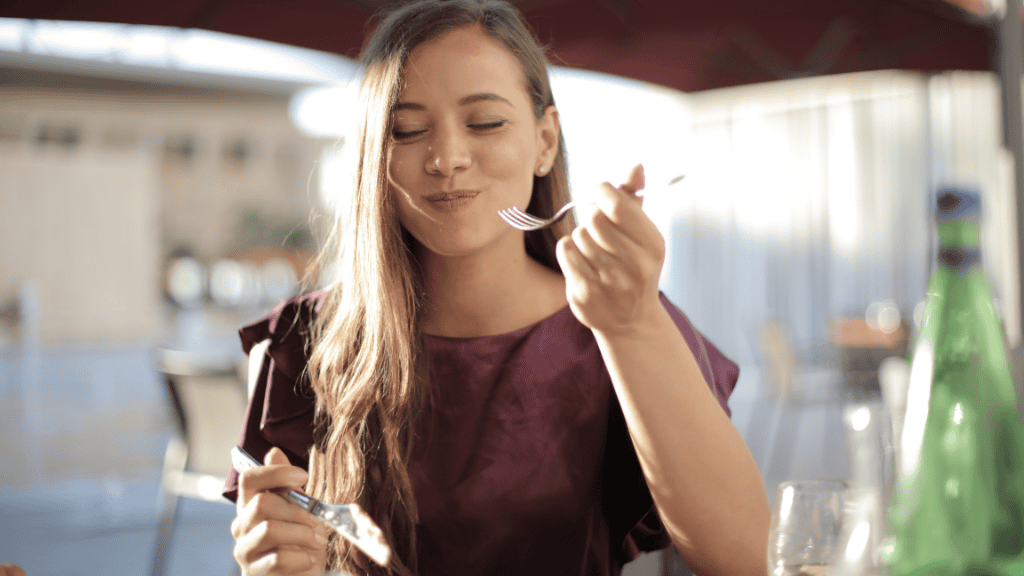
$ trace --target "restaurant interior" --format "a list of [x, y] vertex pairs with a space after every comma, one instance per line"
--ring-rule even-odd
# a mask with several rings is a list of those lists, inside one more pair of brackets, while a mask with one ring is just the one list
[[[220, 495], [246, 407], [248, 362], [238, 340], [237, 327], [260, 318], [285, 298], [332, 281], [331, 270], [306, 275], [328, 228], [336, 183], [348, 177], [342, 162], [363, 23], [384, 1], [295, 2], [253, 15], [258, 2], [181, 2], [174, 11], [145, 10], [118, 0], [0, 4], [0, 434], [0, 562], [21, 566], [28, 575], [237, 574], [229, 526], [236, 510]], [[770, 503], [782, 482], [799, 479], [850, 479], [855, 465], [848, 429], [850, 406], [883, 406], [895, 425], [906, 408], [913, 346], [918, 339], [937, 256], [935, 192], [948, 185], [977, 191], [981, 197], [981, 259], [1018, 383], [1021, 317], [1019, 209], [1024, 180], [1020, 87], [1002, 79], [1022, 69], [1020, 20], [1007, 24], [1021, 0], [879, 0], [812, 7], [808, 2], [729, 2], [663, 14], [648, 0], [524, 0], [516, 3], [554, 55], [550, 71], [570, 160], [573, 199], [587, 199], [604, 180], [624, 179], [634, 164], [645, 164], [648, 186], [644, 208], [665, 239], [667, 251], [660, 288], [719, 349], [740, 366], [740, 380], [729, 402], [732, 420], [757, 462]], [[649, 553], [625, 567], [626, 576], [689, 575], [677, 553]]]

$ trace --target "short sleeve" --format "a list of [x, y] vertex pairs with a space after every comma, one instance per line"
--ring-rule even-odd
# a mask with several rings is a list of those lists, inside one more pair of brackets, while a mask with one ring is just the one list
[[[308, 455], [314, 441], [314, 398], [306, 372], [309, 355], [310, 328], [325, 296], [324, 292], [316, 292], [285, 301], [264, 318], [238, 329], [243, 350], [247, 355], [257, 343], [269, 341], [249, 403], [238, 445], [260, 462], [273, 446], [281, 447], [293, 465], [308, 468]], [[223, 493], [225, 497], [233, 501], [237, 500], [238, 472], [231, 468]]]
[[[622, 543], [613, 550], [613, 560], [620, 566], [638, 557], [641, 553], [662, 549], [671, 545], [671, 540], [660, 519], [644, 477], [617, 397], [613, 396], [610, 409], [603, 490], [604, 505], [607, 515], [612, 543]], [[739, 367], [725, 356], [709, 341], [692, 327], [688, 319], [662, 294], [662, 302], [685, 339], [700, 366], [705, 379], [726, 414], [730, 414], [727, 402], [738, 381]]]
[[677, 327], [683, 335], [695, 358], [709, 387], [715, 395], [726, 414], [731, 416], [731, 411], [727, 403], [738, 381], [739, 375], [739, 366], [729, 359], [713, 344], [695, 329], [684, 314], [661, 293], [661, 300]]

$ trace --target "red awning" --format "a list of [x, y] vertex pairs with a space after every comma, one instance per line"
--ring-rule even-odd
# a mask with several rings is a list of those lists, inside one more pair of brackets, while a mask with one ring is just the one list
[[[995, 36], [981, 15], [988, 9], [982, 0], [773, 0], [734, 0], [665, 2], [661, 0], [523, 0], [516, 3], [550, 51], [552, 63], [632, 77], [686, 91], [695, 91], [800, 76], [895, 68], [921, 70], [991, 70]], [[280, 42], [355, 57], [364, 39], [371, 10], [387, 0], [178, 0], [174, 2], [139, 2], [135, 0], [22, 0], [0, 2], [0, 13], [5, 17], [113, 22], [199, 28]]]

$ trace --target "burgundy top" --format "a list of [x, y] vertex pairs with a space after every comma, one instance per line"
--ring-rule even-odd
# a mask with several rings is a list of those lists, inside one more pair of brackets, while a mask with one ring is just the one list
[[[619, 576], [622, 565], [643, 552], [660, 549], [670, 544], [644, 479], [612, 383], [592, 332], [577, 320], [568, 306], [535, 324], [506, 334], [468, 338], [424, 336], [431, 360], [434, 401], [428, 420], [434, 424], [415, 451], [409, 469], [420, 517], [417, 534], [420, 576], [478, 576], [482, 574]], [[283, 303], [265, 318], [239, 330], [246, 354], [258, 341], [270, 340], [239, 441], [245, 450], [261, 461], [272, 445], [282, 448], [293, 464], [306, 468], [313, 439], [314, 401], [303, 369], [308, 359], [308, 327], [326, 294], [318, 291]], [[738, 379], [739, 368], [692, 328], [679, 310], [662, 295], [662, 301], [687, 341], [722, 409], [729, 413], [726, 402]], [[224, 496], [237, 498], [237, 472], [231, 470]]]

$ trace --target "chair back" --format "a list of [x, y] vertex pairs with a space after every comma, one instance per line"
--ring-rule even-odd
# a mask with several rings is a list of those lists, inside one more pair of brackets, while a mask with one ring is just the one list
[[769, 320], [762, 325], [760, 333], [768, 379], [772, 390], [776, 395], [786, 397], [796, 392], [795, 387], [797, 365], [796, 356], [787, 331], [778, 321]]
[[158, 367], [164, 377], [175, 423], [187, 450], [186, 468], [193, 472], [223, 476], [231, 466], [229, 450], [237, 444], [244, 420], [247, 398], [242, 372], [245, 364], [233, 358], [215, 357], [202, 353], [160, 349], [158, 353]]

